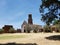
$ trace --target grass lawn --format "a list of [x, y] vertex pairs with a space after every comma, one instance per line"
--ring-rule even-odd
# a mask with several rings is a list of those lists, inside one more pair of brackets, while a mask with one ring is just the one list
[[[16, 33], [10, 34], [6, 33], [8, 34], [0, 34], [0, 44], [13, 43], [18, 43], [16, 44], [20, 43], [18, 44], [23, 43], [24, 44], [28, 43], [32, 43], [32, 44], [36, 43], [38, 45], [53, 45], [51, 44], [56, 45], [60, 45], [60, 40], [51, 40], [50, 38], [50, 40], [45, 37], [48, 37], [56, 35], [60, 35], [60, 33]], [[60, 39], [60, 38], [59, 37], [59, 39]]]
[[20, 38], [25, 38], [27, 36], [25, 35], [15, 35], [9, 34], [11, 35], [7, 34], [5, 34], [1, 35], [0, 33], [0, 40], [9, 39]]

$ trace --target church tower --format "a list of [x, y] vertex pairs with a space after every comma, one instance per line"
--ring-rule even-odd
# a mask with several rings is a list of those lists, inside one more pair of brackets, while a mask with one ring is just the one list
[[32, 15], [33, 14], [29, 14], [28, 17], [28, 24], [33, 24]]

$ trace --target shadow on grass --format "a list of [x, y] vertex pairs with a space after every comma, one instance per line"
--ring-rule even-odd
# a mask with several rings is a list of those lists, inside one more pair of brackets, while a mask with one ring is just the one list
[[35, 43], [29, 43], [25, 44], [21, 43], [17, 44], [19, 43], [8, 43], [4, 44], [0, 44], [1, 45], [38, 45]]
[[52, 35], [54, 36], [45, 37], [46, 39], [51, 40], [56, 40], [60, 41], [60, 35]]

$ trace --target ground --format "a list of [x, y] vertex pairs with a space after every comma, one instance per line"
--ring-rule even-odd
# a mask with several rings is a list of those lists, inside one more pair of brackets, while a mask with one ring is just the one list
[[34, 43], [38, 45], [60, 45], [60, 40], [50, 40], [45, 38], [51, 36], [56, 35], [60, 35], [60, 33], [16, 33], [10, 34], [6, 33], [8, 34], [0, 34], [0, 44], [11, 43], [24, 43], [24, 44], [28, 43], [32, 43], [33, 44]]

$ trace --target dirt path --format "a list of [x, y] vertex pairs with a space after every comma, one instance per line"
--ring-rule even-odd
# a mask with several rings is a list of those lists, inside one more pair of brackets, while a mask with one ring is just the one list
[[18, 33], [19, 34], [15, 33], [17, 34], [3, 34], [6, 35], [27, 35], [27, 37], [23, 38], [18, 38], [5, 40], [0, 40], [0, 43], [15, 43], [13, 42], [18, 43], [36, 43], [38, 45], [60, 45], [60, 41], [57, 41], [45, 39], [45, 37], [47, 37], [53, 35], [60, 35], [60, 33], [20, 33], [22, 34]]

